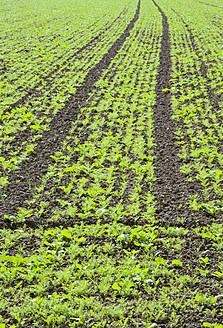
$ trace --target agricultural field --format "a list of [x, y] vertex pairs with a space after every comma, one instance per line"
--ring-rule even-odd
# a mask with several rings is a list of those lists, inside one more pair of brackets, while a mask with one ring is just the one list
[[140, 327], [153, 328], [223, 328], [223, 78], [223, 4], [221, 0], [186, 1], [180, 0], [74, 0], [53, 1], [47, 0], [0, 0], [0, 236], [0, 328], [54, 328], [78, 327], [95, 328], [136, 328]]

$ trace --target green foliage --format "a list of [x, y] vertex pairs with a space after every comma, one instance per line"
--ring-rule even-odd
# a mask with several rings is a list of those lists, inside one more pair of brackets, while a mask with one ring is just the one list
[[[172, 119], [177, 122], [176, 138], [182, 163], [181, 171], [191, 184], [195, 181], [201, 185], [202, 196], [191, 192], [188, 204], [181, 204], [184, 210], [188, 208], [211, 215], [210, 225], [200, 226], [185, 215], [177, 218], [176, 225], [166, 225], [160, 226], [155, 217], [156, 203], [153, 193], [154, 171], [154, 147], [158, 147], [153, 139], [157, 75], [159, 71], [159, 57], [163, 30], [162, 17], [153, 3], [142, 1], [139, 18], [123, 45], [95, 84], [90, 94], [79, 109], [63, 143], [58, 145], [57, 152], [50, 154], [50, 163], [32, 191], [33, 195], [14, 214], [4, 213], [4, 220], [11, 223], [13, 229], [0, 229], [0, 304], [1, 310], [0, 327], [10, 327], [11, 322], [21, 326], [34, 325], [42, 327], [154, 327], [165, 324], [173, 327], [182, 323], [180, 314], [189, 311], [203, 314], [201, 325], [208, 327], [222, 327], [215, 320], [222, 295], [203, 294], [199, 289], [201, 278], [203, 286], [209, 284], [212, 278], [217, 290], [223, 277], [223, 263], [214, 263], [208, 252], [216, 251], [221, 259], [223, 246], [222, 225], [219, 218], [222, 211], [223, 159], [220, 148], [223, 135], [221, 113], [217, 113], [210, 99], [210, 85], [217, 98], [221, 91], [222, 67], [219, 59], [222, 52], [218, 28], [216, 37], [204, 19], [204, 10], [199, 10], [200, 20], [197, 19], [198, 6], [204, 6], [191, 0], [186, 6], [174, 0], [171, 6], [188, 22], [184, 25], [178, 15], [163, 1], [159, 4], [168, 17], [171, 46], [171, 84], [162, 90], [164, 97], [171, 97]], [[137, 1], [90, 1], [86, 7], [86, 1], [43, 2], [39, 0], [34, 3], [22, 1], [18, 3], [0, 1], [2, 53], [0, 60], [2, 79], [0, 86], [2, 102], [0, 136], [0, 147], [5, 151], [0, 160], [2, 174], [0, 181], [2, 202], [7, 202], [8, 173], [18, 169], [34, 151], [40, 138], [49, 128], [54, 114], [67, 109], [67, 102], [76, 103], [75, 94], [92, 68], [100, 61], [123, 32], [135, 13]], [[197, 258], [188, 259], [183, 251], [185, 243], [191, 245]], [[15, 136], [24, 131], [28, 136], [19, 145]], [[38, 226], [43, 223], [44, 227], [32, 229], [25, 226], [32, 221]], [[194, 47], [186, 24], [190, 27], [194, 37]], [[203, 75], [201, 67], [207, 67], [207, 79]], [[216, 20], [210, 8], [210, 19]], [[188, 221], [192, 224], [186, 229]]]

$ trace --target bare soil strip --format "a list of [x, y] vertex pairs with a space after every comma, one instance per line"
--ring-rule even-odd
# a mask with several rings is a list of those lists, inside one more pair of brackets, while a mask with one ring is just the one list
[[[183, 265], [179, 270], [180, 275], [190, 275], [196, 272], [197, 263], [201, 254], [209, 252], [211, 260], [208, 269], [212, 272], [216, 271], [219, 253], [214, 251], [212, 247], [213, 241], [209, 238], [202, 239], [194, 234], [193, 228], [206, 225], [211, 224], [212, 219], [207, 213], [193, 213], [187, 204], [188, 200], [190, 194], [200, 194], [200, 185], [196, 182], [190, 183], [185, 180], [185, 176], [180, 172], [180, 168], [185, 162], [177, 156], [180, 148], [174, 143], [177, 141], [174, 134], [177, 124], [171, 119], [171, 97], [169, 93], [162, 90], [170, 87], [171, 64], [169, 28], [167, 18], [159, 6], [153, 1], [159, 10], [163, 18], [163, 34], [161, 43], [160, 62], [158, 73], [156, 91], [157, 97], [154, 109], [154, 134], [156, 146], [154, 150], [155, 157], [154, 161], [156, 180], [153, 185], [153, 193], [156, 197], [157, 203], [157, 212], [156, 210], [157, 225], [167, 226], [180, 226], [190, 230], [184, 237], [186, 239], [181, 250], [174, 252], [164, 250], [160, 245], [159, 250], [160, 255], [169, 260], [174, 257], [182, 259]], [[187, 313], [178, 308], [177, 313], [180, 317], [179, 323], [174, 327], [201, 327], [201, 323], [204, 318], [204, 313], [189, 307]], [[207, 282], [206, 278], [201, 276], [196, 284], [190, 287], [190, 291], [191, 295], [195, 295], [198, 291], [202, 293], [210, 292], [215, 295], [221, 292], [214, 277]], [[180, 224], [178, 217], [185, 219]], [[220, 319], [220, 315], [216, 313], [216, 318]], [[161, 327], [168, 327], [166, 324]], [[211, 309], [214, 309], [214, 304]]]
[[[102, 74], [104, 70], [108, 67], [112, 60], [116, 55], [129, 35], [139, 17], [140, 7], [140, 0], [139, 0], [136, 12], [133, 18], [123, 33], [103, 57], [99, 63], [97, 64], [90, 70], [85, 78], [83, 85], [77, 88], [75, 98], [67, 103], [63, 111], [56, 114], [50, 125], [50, 130], [43, 133], [35, 150], [35, 153], [21, 166], [20, 170], [11, 172], [8, 176], [8, 180], [10, 183], [5, 191], [8, 196], [4, 202], [1, 202], [0, 209], [0, 214], [2, 219], [6, 213], [10, 215], [14, 214], [17, 208], [23, 205], [24, 201], [28, 199], [32, 196], [32, 189], [40, 176], [47, 172], [48, 165], [54, 162], [50, 157], [58, 148], [65, 139], [72, 125], [72, 122], [76, 120], [81, 108], [84, 104], [89, 94], [93, 89], [95, 84]], [[10, 220], [6, 221], [0, 223], [7, 223], [10, 228]]]
[[[109, 26], [101, 31], [98, 35], [93, 38], [86, 44], [82, 47], [80, 48], [62, 63], [62, 66], [65, 66], [66, 63], [85, 50], [98, 41], [103, 33], [109, 30], [113, 25], [126, 11], [126, 9], [124, 9]], [[6, 111], [10, 113], [12, 109], [16, 108], [18, 106], [22, 106], [28, 101], [26, 100], [33, 97], [33, 94], [37, 93], [38, 95], [38, 87], [40, 87], [42, 83], [42, 81], [40, 81], [32, 88], [28, 90], [26, 94], [17, 101], [15, 103], [11, 104], [9, 109]], [[51, 71], [48, 75], [44, 77], [40, 77], [40, 79], [42, 79], [46, 80], [50, 79], [52, 75], [59, 71], [61, 65], [58, 65], [55, 69]], [[49, 82], [48, 85], [46, 86], [49, 86]]]
[[[41, 85], [42, 82], [37, 83], [33, 88], [28, 91], [26, 95], [21, 98], [10, 107], [10, 108], [6, 111], [10, 113], [12, 109], [16, 108], [17, 106], [21, 106], [25, 105], [28, 101], [32, 101], [33, 99], [37, 99], [44, 90], [46, 91], [46, 87], [52, 94], [56, 91], [52, 87], [53, 82], [57, 80], [57, 78], [55, 75], [52, 79], [52, 75], [60, 71], [60, 73], [65, 71], [69, 71], [69, 66], [61, 69], [59, 64], [58, 67], [51, 71], [46, 77], [41, 77], [48, 83], [40, 89], [38, 89]], [[127, 9], [124, 9], [109, 26], [104, 29], [95, 37], [89, 42], [68, 58], [63, 62], [63, 66], [69, 62], [69, 65], [73, 63], [73, 60], [77, 60], [78, 53], [82, 57], [82, 52], [86, 49], [91, 50], [100, 39], [101, 35], [110, 29], [119, 18], [126, 13]], [[24, 140], [28, 140], [32, 135], [32, 131], [30, 128], [31, 124], [27, 124], [29, 125], [22, 131], [17, 132], [14, 139], [8, 142], [8, 140], [5, 144], [3, 143], [3, 151], [1, 152], [1, 156], [7, 159], [8, 155], [8, 151], [4, 150], [10, 143], [10, 147], [15, 149], [19, 147]], [[55, 115], [51, 112], [46, 116], [52, 119]], [[41, 113], [38, 114], [41, 115]]]
[[[73, 218], [69, 217], [68, 221], [63, 218], [56, 221], [51, 221], [46, 217], [53, 217], [53, 211], [57, 205], [57, 202], [51, 200], [53, 199], [48, 194], [48, 199], [46, 200], [46, 195], [45, 191], [53, 190], [55, 186], [54, 180], [48, 180], [46, 187], [41, 197], [36, 199], [35, 203], [32, 204], [32, 209], [36, 208], [41, 201], [50, 201], [47, 210], [47, 216], [43, 213], [39, 220], [42, 220], [34, 223], [39, 226], [40, 224], [46, 229], [50, 227], [58, 227], [62, 225], [66, 227], [72, 226], [79, 223], [79, 217]], [[83, 127], [80, 126], [79, 130], [75, 130], [75, 133], [80, 136], [78, 144], [79, 146], [84, 144], [88, 141], [91, 142], [89, 136], [91, 137], [93, 133], [89, 124], [89, 126], [87, 130]], [[133, 177], [131, 176], [128, 181], [124, 195], [122, 197], [123, 203], [127, 206], [130, 202], [129, 195], [132, 191]], [[117, 68], [115, 63], [114, 65], [110, 67], [109, 73], [103, 78], [109, 81], [107, 83], [111, 83], [116, 74], [114, 73]], [[129, 215], [122, 217], [122, 223], [134, 226], [135, 222], [133, 216], [131, 217]], [[107, 124], [109, 120], [108, 114], [111, 112], [101, 112], [100, 114], [105, 120], [102, 130], [105, 131], [109, 128]], [[110, 206], [114, 206], [120, 201], [119, 197], [113, 195], [110, 202]], [[153, 38], [152, 31], [148, 38], [152, 42], [152, 46], [158, 47], [158, 39]], [[123, 102], [128, 102], [131, 107], [131, 96], [129, 100], [126, 100], [126, 95], [121, 96], [118, 92], [114, 98], [119, 97], [123, 98]], [[74, 152], [73, 157], [70, 161], [70, 163], [77, 163], [79, 158], [76, 152]], [[97, 95], [97, 92], [100, 96], [97, 102], [97, 105], [93, 104], [95, 108], [103, 99], [100, 89], [95, 91]], [[114, 191], [120, 191], [121, 186], [118, 178], [114, 186]], [[145, 195], [148, 190], [148, 185], [145, 181], [141, 187]], [[134, 163], [135, 158], [123, 150], [119, 152], [122, 153], [122, 156], [129, 156]], [[90, 217], [89, 222], [90, 224], [97, 223], [98, 219], [96, 215], [95, 218]], [[146, 144], [148, 144], [148, 137], [145, 130], [142, 134]], [[140, 83], [139, 76], [140, 69], [137, 73], [137, 77], [136, 79], [135, 86]], [[142, 220], [137, 220], [137, 225], [143, 225], [147, 223]], [[92, 107], [91, 99], [88, 99], [86, 107]], [[63, 177], [63, 184], [69, 184], [70, 181]], [[140, 115], [136, 109], [135, 116], [136, 122]], [[122, 133], [123, 133], [123, 140], [125, 137], [126, 131], [124, 125]], [[91, 116], [96, 115], [98, 111], [94, 110], [95, 111], [91, 111]], [[107, 216], [105, 222], [101, 218], [101, 223], [105, 223], [109, 222]], [[119, 83], [114, 84], [114, 89], [120, 87]], [[58, 190], [58, 198], [60, 198], [61, 190]], [[105, 164], [104, 162], [104, 167], [108, 166], [109, 167], [111, 163]], [[83, 210], [79, 204], [80, 208], [79, 211]], [[13, 225], [18, 227], [18, 223]], [[140, 105], [139, 101], [136, 107]], [[78, 120], [81, 120], [80, 115]], [[93, 165], [93, 160], [90, 164]], [[151, 54], [148, 60], [150, 60]], [[77, 187], [78, 185], [78, 179], [77, 181]], [[83, 129], [85, 131], [83, 134]], [[138, 134], [140, 132], [135, 132]], [[83, 118], [84, 121], [84, 115]], [[86, 224], [86, 218], [85, 221]]]
[[153, 1], [158, 8], [163, 18], [163, 34], [161, 43], [160, 64], [158, 71], [156, 90], [157, 97], [156, 100], [156, 104], [154, 107], [154, 135], [156, 147], [154, 149], [154, 153], [155, 157], [154, 161], [155, 171], [155, 175], [157, 179], [154, 183], [154, 194], [157, 200], [157, 209], [156, 214], [157, 220], [161, 221], [163, 225], [175, 225], [177, 217], [185, 217], [190, 226], [194, 224], [194, 220], [189, 216], [193, 215], [186, 205], [188, 199], [188, 195], [195, 192], [199, 193], [199, 185], [192, 185], [184, 181], [185, 177], [180, 171], [180, 168], [183, 164], [182, 160], [177, 156], [180, 147], [174, 144], [177, 140], [174, 134], [176, 130], [176, 124], [171, 118], [171, 93], [161, 90], [170, 88], [171, 62], [169, 29], [169, 25], [166, 16], [159, 6]]

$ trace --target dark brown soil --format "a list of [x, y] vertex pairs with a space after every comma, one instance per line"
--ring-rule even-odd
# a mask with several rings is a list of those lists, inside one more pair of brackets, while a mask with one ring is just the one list
[[[37, 83], [34, 87], [29, 90], [26, 95], [22, 97], [10, 107], [7, 111], [9, 112], [18, 106], [23, 106], [28, 103], [30, 106], [33, 99], [38, 99], [46, 90], [50, 92], [47, 98], [48, 103], [50, 104], [53, 95], [57, 93], [57, 87], [53, 86], [54, 82], [57, 81], [57, 74], [61, 74], [63, 72], [69, 72], [74, 60], [82, 60], [83, 52], [84, 50], [88, 49], [88, 53], [91, 53], [92, 48], [98, 43], [100, 42], [101, 35], [110, 30], [117, 20], [120, 20], [127, 11], [127, 9], [124, 9], [109, 26], [107, 26], [100, 31], [100, 33], [84, 46], [79, 49], [73, 54], [64, 61], [61, 66], [59, 65], [46, 76], [41, 78], [43, 80], [48, 83], [41, 88], [41, 83]], [[10, 141], [3, 143], [1, 155], [3, 157], [7, 160], [9, 151], [5, 150], [9, 145], [11, 149], [16, 149], [20, 147], [22, 141], [27, 140], [31, 137], [33, 132], [30, 128], [31, 123], [29, 123], [24, 130], [17, 132], [14, 139]], [[52, 110], [44, 117], [46, 118], [53, 119], [54, 115]], [[38, 112], [34, 114], [39, 118], [42, 114]], [[91, 57], [87, 60], [91, 61]], [[13, 134], [10, 136], [14, 136]], [[56, 83], [59, 84], [59, 82]]]
[[[220, 106], [219, 104], [222, 100], [222, 96], [214, 92], [214, 91], [210, 86], [207, 90], [208, 96], [210, 103], [215, 110], [216, 112], [220, 112]], [[183, 23], [189, 34], [189, 37], [192, 45], [192, 49], [197, 55], [199, 59], [199, 54], [200, 51], [196, 43], [195, 35], [194, 33], [189, 26], [178, 12], [172, 9], [180, 18]], [[211, 80], [208, 76], [208, 65], [206, 65], [212, 63], [210, 62], [206, 63], [200, 59], [199, 60], [201, 61], [201, 73], [204, 79], [207, 80], [207, 87]], [[198, 35], [197, 38], [199, 38]]]
[[[185, 177], [180, 171], [180, 167], [185, 163], [177, 155], [179, 148], [176, 144], [175, 132], [178, 124], [171, 118], [172, 114], [171, 105], [171, 96], [169, 92], [164, 92], [163, 89], [170, 89], [171, 64], [171, 50], [169, 26], [167, 17], [163, 11], [156, 2], [152, 0], [162, 16], [162, 24], [163, 28], [156, 89], [157, 96], [153, 114], [154, 126], [153, 136], [155, 140], [154, 155], [154, 163], [156, 180], [153, 186], [153, 193], [156, 198], [157, 205], [156, 216], [156, 226], [163, 227], [176, 226], [186, 228], [190, 231], [184, 237], [185, 241], [182, 250], [168, 250], [157, 243], [160, 254], [169, 261], [181, 256], [183, 260], [183, 267], [178, 269], [181, 275], [186, 274], [191, 275], [191, 270], [195, 270], [201, 254], [207, 254], [210, 259], [209, 270], [214, 271], [218, 262], [218, 252], [212, 250], [212, 240], [206, 238], [202, 239], [192, 233], [192, 229], [201, 226], [205, 226], [211, 223], [213, 218], [204, 213], [194, 213], [187, 205], [189, 195], [196, 194], [201, 195], [200, 183], [185, 181]], [[21, 167], [19, 171], [14, 171], [9, 174], [10, 185], [5, 192], [9, 195], [0, 206], [0, 215], [4, 218], [4, 214], [13, 215], [18, 207], [22, 207], [25, 200], [29, 200], [32, 196], [32, 189], [34, 185], [43, 174], [47, 172], [48, 166], [52, 162], [50, 155], [57, 150], [65, 139], [72, 125], [72, 122], [76, 120], [81, 108], [85, 103], [89, 95], [94, 89], [94, 85], [111, 62], [125, 41], [139, 16], [140, 8], [140, 0], [134, 17], [124, 32], [103, 57], [99, 63], [89, 71], [82, 86], [78, 88], [75, 97], [67, 103], [64, 110], [56, 114], [50, 125], [50, 131], [45, 132], [39, 141], [34, 154]], [[176, 311], [180, 317], [179, 324], [175, 325], [176, 328], [200, 328], [204, 316], [201, 311], [189, 308], [187, 312]], [[197, 289], [204, 293], [209, 292], [213, 295], [221, 294], [220, 290], [214, 286], [216, 277], [209, 282], [201, 276], [200, 280], [191, 289], [194, 293]], [[0, 223], [4, 227], [15, 229], [20, 225], [11, 225], [10, 220], [5, 220]], [[41, 222], [26, 221], [27, 226], [34, 228], [40, 226]], [[28, 242], [27, 249], [37, 242], [38, 245], [38, 239], [23, 240], [24, 244]], [[159, 328], [170, 328], [168, 318], [166, 322], [157, 322]], [[221, 322], [223, 316], [216, 312], [215, 319]], [[184, 222], [179, 223], [178, 217], [185, 218]], [[205, 66], [202, 66], [202, 73], [206, 75]], [[57, 225], [67, 226], [61, 220]], [[69, 227], [76, 221], [69, 220]], [[211, 90], [208, 97], [212, 97]], [[194, 41], [191, 34], [192, 45]], [[90, 244], [90, 239], [85, 241]]]
[[[161, 44], [160, 61], [156, 89], [157, 98], [153, 116], [154, 122], [154, 130], [153, 135], [155, 139], [154, 156], [155, 175], [157, 179], [153, 184], [153, 193], [156, 197], [157, 205], [156, 215], [157, 223], [160, 222], [160, 226], [181, 226], [189, 229], [188, 235], [185, 238], [189, 241], [184, 243], [183, 251], [177, 252], [172, 251], [161, 253], [166, 259], [176, 258], [181, 253], [183, 260], [182, 274], [186, 274], [190, 275], [187, 265], [188, 263], [190, 268], [195, 270], [201, 253], [210, 250], [212, 244], [211, 240], [205, 240], [207, 244], [201, 239], [193, 235], [193, 233], [190, 229], [193, 228], [210, 224], [214, 219], [207, 214], [203, 213], [194, 213], [187, 204], [190, 195], [197, 194], [202, 198], [200, 184], [195, 182], [192, 183], [185, 181], [185, 176], [180, 172], [180, 168], [185, 162], [176, 155], [179, 153], [180, 148], [175, 144], [177, 140], [175, 134], [177, 123], [171, 117], [173, 113], [171, 109], [171, 94], [162, 90], [170, 87], [171, 64], [169, 28], [168, 20], [161, 8], [153, 1], [162, 15], [163, 33]], [[179, 324], [175, 326], [180, 328], [185, 327], [201, 327], [202, 318], [204, 321], [204, 315], [189, 308], [187, 313], [178, 313], [180, 316]], [[200, 292], [210, 292], [211, 287], [214, 283], [209, 285], [202, 283], [202, 277], [198, 285]], [[216, 263], [218, 263], [218, 255], [215, 251], [212, 253], [210, 267], [216, 268]], [[178, 218], [185, 218], [184, 223], [179, 223]], [[201, 68], [204, 75], [205, 73], [205, 68]], [[221, 315], [219, 314], [219, 323], [221, 320]], [[219, 288], [217, 292], [221, 293]], [[162, 327], [168, 327], [167, 324]], [[216, 291], [212, 291], [215, 295]]]
[[[39, 178], [46, 172], [49, 164], [53, 163], [50, 155], [55, 152], [65, 139], [72, 125], [72, 122], [76, 120], [81, 108], [84, 104], [88, 96], [93, 89], [95, 84], [98, 80], [103, 72], [109, 65], [129, 35], [136, 21], [138, 20], [140, 8], [140, 0], [135, 15], [121, 36], [117, 39], [113, 45], [103, 57], [88, 73], [82, 86], [78, 87], [74, 99], [67, 102], [64, 110], [56, 114], [50, 124], [50, 131], [46, 131], [39, 140], [34, 152], [26, 162], [22, 163], [20, 170], [10, 172], [8, 176], [9, 185], [4, 192], [8, 195], [4, 203], [1, 201], [0, 210], [0, 214], [3, 218], [5, 214], [9, 215], [13, 215], [19, 207], [22, 207], [25, 200], [29, 200], [32, 195], [32, 189], [35, 185], [38, 185]], [[1, 224], [11, 227], [11, 222], [6, 220]]]
[[185, 177], [180, 171], [180, 167], [185, 163], [176, 155], [179, 153], [180, 147], [176, 145], [177, 139], [175, 133], [177, 126], [176, 122], [171, 119], [173, 113], [171, 109], [171, 93], [161, 90], [170, 88], [171, 61], [170, 50], [169, 26], [167, 18], [159, 6], [157, 6], [163, 17], [163, 35], [161, 43], [160, 64], [158, 74], [156, 89], [157, 98], [156, 99], [156, 104], [154, 107], [154, 135], [156, 147], [154, 147], [154, 153], [155, 157], [154, 161], [155, 171], [155, 175], [157, 179], [154, 183], [153, 187], [154, 193], [157, 199], [157, 208], [156, 215], [157, 219], [161, 221], [163, 225], [176, 225], [176, 220], [178, 216], [187, 218], [186, 226], [193, 226], [197, 224], [196, 222], [200, 219], [200, 224], [205, 224], [210, 221], [208, 217], [204, 223], [204, 217], [195, 218], [187, 206], [180, 206], [187, 204], [189, 195], [193, 194], [200, 193], [200, 185], [194, 183], [192, 184], [185, 181]]
[[[47, 74], [47, 76], [40, 76], [39, 79], [41, 80], [48, 81], [47, 87], [48, 86], [49, 88], [51, 83], [48, 80], [64, 66], [66, 65], [66, 63], [70, 61], [85, 50], [98, 42], [102, 34], [110, 29], [115, 23], [126, 11], [126, 9], [124, 9], [109, 26], [106, 26], [106, 28], [101, 30], [100, 33], [90, 40], [90, 41], [80, 48], [69, 57], [65, 59], [63, 63], [59, 65], [54, 69]], [[32, 98], [36, 94], [38, 97], [38, 88], [41, 86], [42, 82], [40, 81], [32, 88], [28, 90], [26, 94], [17, 101], [15, 103], [11, 104], [9, 109], [6, 111], [10, 113], [12, 109], [16, 108], [16, 107], [24, 105], [27, 101], [27, 99]]]

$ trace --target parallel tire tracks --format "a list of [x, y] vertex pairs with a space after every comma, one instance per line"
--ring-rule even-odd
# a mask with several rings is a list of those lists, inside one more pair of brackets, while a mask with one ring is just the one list
[[[94, 86], [102, 74], [105, 69], [107, 69], [113, 58], [115, 57], [133, 28], [135, 23], [139, 19], [140, 5], [140, 0], [139, 0], [136, 12], [133, 18], [125, 30], [99, 62], [89, 71], [84, 80], [83, 85], [78, 87], [74, 98], [66, 103], [64, 110], [57, 113], [51, 122], [49, 131], [45, 131], [39, 141], [34, 153], [30, 157], [29, 159], [22, 164], [20, 169], [9, 173], [8, 178], [9, 184], [5, 191], [7, 196], [4, 202], [1, 203], [0, 208], [0, 214], [3, 219], [4, 214], [13, 215], [18, 208], [23, 205], [24, 201], [30, 199], [32, 195], [32, 189], [39, 177], [46, 173], [48, 166], [53, 161], [50, 157], [60, 146], [65, 139], [72, 125], [72, 122], [76, 120], [81, 108], [85, 102], [89, 94], [94, 88]], [[10, 220], [4, 220], [3, 224], [8, 224], [10, 228]]]

